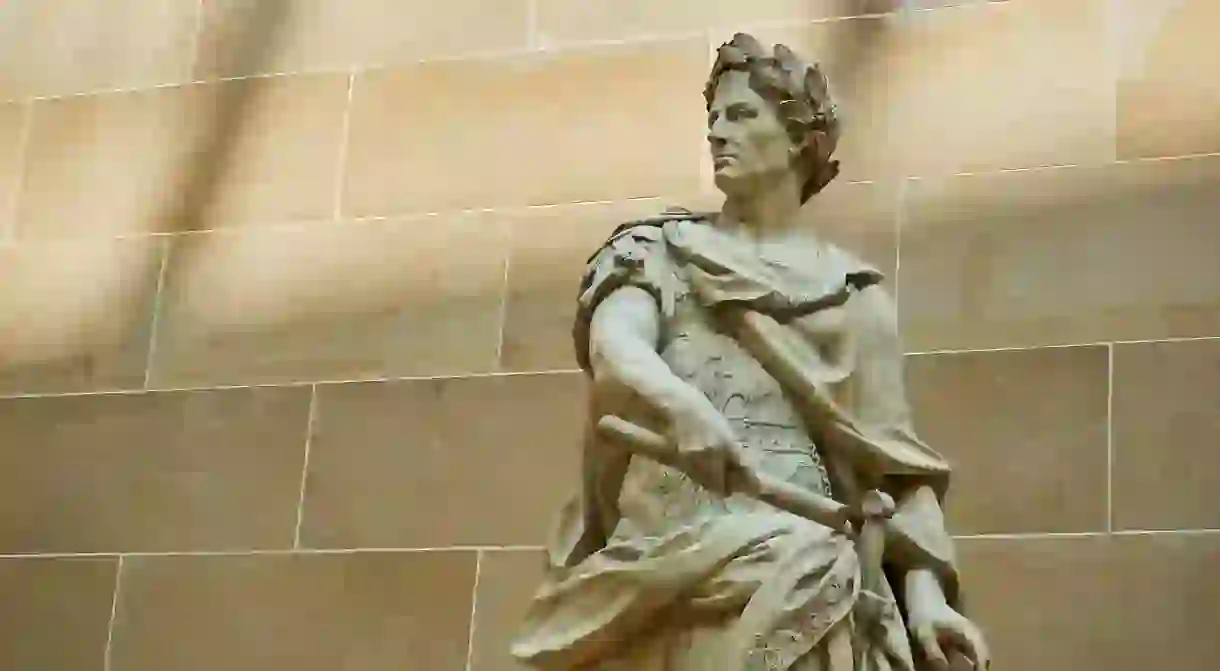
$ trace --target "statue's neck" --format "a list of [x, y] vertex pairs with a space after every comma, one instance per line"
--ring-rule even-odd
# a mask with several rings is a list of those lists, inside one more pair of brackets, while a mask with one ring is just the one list
[[778, 242], [799, 233], [801, 204], [799, 196], [799, 188], [794, 181], [786, 180], [768, 189], [761, 189], [747, 194], [727, 196], [721, 212], [721, 222], [741, 237], [760, 243]]

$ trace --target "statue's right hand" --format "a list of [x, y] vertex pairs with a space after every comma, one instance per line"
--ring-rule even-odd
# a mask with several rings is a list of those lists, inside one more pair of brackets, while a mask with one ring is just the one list
[[702, 394], [669, 411], [668, 437], [677, 448], [679, 464], [684, 472], [703, 487], [722, 496], [727, 495], [733, 473], [741, 468], [740, 445], [735, 432], [726, 417]]

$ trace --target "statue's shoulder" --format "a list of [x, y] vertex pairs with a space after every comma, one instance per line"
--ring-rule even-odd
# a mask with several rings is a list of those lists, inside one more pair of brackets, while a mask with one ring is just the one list
[[852, 291], [859, 292], [869, 288], [868, 294], [873, 295], [888, 293], [882, 284], [887, 277], [874, 265], [870, 263], [854, 252], [837, 245], [827, 243], [825, 247], [829, 259], [836, 272], [842, 275], [846, 284]]
[[675, 270], [675, 262], [670, 253], [667, 236], [672, 235], [675, 227], [696, 226], [714, 220], [715, 214], [697, 212], [682, 208], [671, 207], [654, 216], [630, 220], [620, 224], [588, 258], [578, 292], [578, 305], [574, 330], [577, 358], [583, 369], [588, 367], [587, 343], [590, 319], [596, 307], [615, 290], [629, 285], [642, 289], [653, 297], [662, 316], [672, 314], [677, 295], [682, 291], [681, 280]]
[[888, 341], [898, 337], [897, 311], [895, 298], [891, 290], [885, 283], [886, 276], [874, 265], [863, 259], [860, 255], [836, 245], [827, 245], [829, 261], [836, 267], [836, 274], [840, 275], [850, 296], [848, 315], [857, 332], [870, 335], [869, 342], [875, 342], [879, 337]]
[[592, 264], [609, 248], [633, 246], [629, 243], [637, 243], [647, 251], [660, 252], [662, 247], [666, 228], [682, 225], [710, 224], [716, 218], [716, 213], [694, 211], [683, 207], [671, 206], [654, 216], [629, 220], [619, 224], [601, 245], [586, 260]]
[[697, 212], [679, 207], [668, 207], [656, 216], [639, 218], [619, 224], [588, 258], [581, 282], [580, 292], [582, 305], [593, 306], [615, 289], [627, 284], [636, 285], [657, 296], [663, 306], [672, 302], [665, 297], [677, 289], [668, 239], [676, 227], [698, 226], [716, 216], [705, 212]]
[[656, 216], [634, 219], [619, 224], [587, 259], [585, 272], [582, 281], [582, 293], [592, 286], [599, 284], [612, 277], [620, 279], [627, 276], [656, 281], [662, 276], [672, 274], [666, 270], [671, 262], [667, 237], [673, 235], [676, 227], [698, 226], [712, 221], [716, 214], [698, 212], [671, 206]]

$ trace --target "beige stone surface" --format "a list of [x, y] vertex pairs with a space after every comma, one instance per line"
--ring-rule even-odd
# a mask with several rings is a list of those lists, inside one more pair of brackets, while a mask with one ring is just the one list
[[1220, 57], [1213, 28], [1220, 22], [1220, 6], [1208, 0], [1112, 0], [1112, 46], [1117, 74], [1117, 150], [1119, 158], [1144, 158], [1220, 152], [1220, 83], [1214, 75], [1214, 64]]
[[[545, 542], [554, 511], [572, 489], [579, 467], [579, 452], [571, 447], [583, 430], [585, 383], [582, 374], [520, 375], [319, 386], [301, 535], [304, 548], [538, 545]], [[438, 501], [462, 501], [437, 513]]]
[[3, 472], [0, 503], [9, 513], [0, 524], [0, 554], [285, 550], [293, 545], [310, 399], [309, 387], [228, 389], [186, 392], [22, 398], [0, 400], [0, 422], [4, 427], [10, 467]]
[[913, 356], [906, 358], [914, 411], [921, 433], [931, 444], [941, 445], [955, 467], [955, 484], [947, 508], [947, 524], [955, 534], [1023, 534], [1071, 532], [1104, 532], [1107, 528], [1107, 500], [1109, 351], [1102, 346]]
[[676, 35], [710, 31], [717, 35], [746, 27], [760, 37], [769, 23], [801, 23], [828, 19], [887, 13], [911, 9], [926, 9], [948, 5], [969, 4], [986, 0], [756, 0], [748, 3], [731, 0], [710, 0], [703, 2], [653, 2], [645, 0], [539, 0], [537, 8], [538, 40], [545, 46], [560, 46], [589, 41], [639, 38], [648, 35]]
[[[442, 3], [416, 0], [214, 0], [204, 3], [196, 77], [203, 79], [267, 73], [294, 73], [303, 71], [410, 64], [420, 60], [525, 50], [529, 29], [528, 0], [457, 0]], [[252, 40], [271, 44], [244, 49]]]
[[1156, 530], [1185, 529], [1220, 528], [1220, 510], [1216, 505], [1220, 482], [1220, 466], [1215, 449], [1220, 431], [1220, 339], [1198, 341], [1119, 344], [1114, 347], [1113, 430], [1114, 525], [1116, 529]]
[[1212, 224], [1220, 201], [1220, 158], [1204, 158], [1119, 164], [1095, 168], [1071, 168], [912, 181], [901, 237], [902, 249], [899, 278], [903, 335], [910, 351], [1065, 344], [1215, 335], [1220, 329], [1216, 311], [1220, 274], [1211, 271], [1220, 252], [1220, 230]]
[[[906, 357], [916, 428], [955, 468], [946, 510], [966, 590], [964, 612], [986, 630], [999, 669], [1070, 670], [1214, 667], [1216, 604], [1215, 356], [1218, 239], [1216, 157], [1179, 158], [1220, 151], [1213, 0], [777, 0], [688, 2], [625, 0], [197, 0], [0, 2], [0, 368], [0, 440], [12, 466], [1, 478], [0, 552], [196, 552], [257, 547], [272, 553], [123, 558], [130, 598], [116, 628], [110, 669], [427, 668], [523, 671], [510, 652], [545, 566], [537, 549], [419, 553], [419, 545], [541, 543], [575, 477], [587, 384], [578, 374], [481, 376], [575, 367], [571, 327], [580, 272], [610, 226], [671, 204], [716, 211], [721, 205], [699, 91], [716, 45], [741, 28], [823, 62], [843, 112], [842, 173], [797, 218], [887, 273], [909, 352], [1002, 348]], [[0, 557], [0, 669], [103, 669], [116, 557]], [[322, 385], [321, 420], [330, 426], [313, 458], [303, 537], [326, 550], [292, 550], [311, 382], [435, 374], [463, 379]], [[294, 387], [115, 396], [102, 391], [142, 388], [151, 350], [153, 387], [284, 384]], [[1107, 479], [1116, 536], [1104, 535]], [[438, 515], [453, 490], [471, 505]], [[352, 552], [365, 545], [403, 545], [409, 552]], [[357, 72], [348, 143], [348, 71]], [[1005, 172], [1066, 162], [1081, 168]], [[157, 274], [170, 253], [160, 298]]]
[[39, 0], [35, 2], [9, 2], [0, 11], [0, 100], [45, 96], [54, 96], [182, 83], [188, 81], [199, 2], [195, 0]]
[[144, 382], [158, 279], [164, 253], [163, 241], [146, 238], [11, 243], [0, 246], [0, 374], [0, 394], [59, 393], [141, 388]]
[[513, 659], [509, 653], [509, 648], [536, 588], [541, 579], [546, 562], [541, 550], [485, 551], [481, 558], [474, 622], [474, 635], [470, 664], [471, 671], [527, 671], [528, 667]]
[[891, 27], [881, 48], [887, 93], [886, 129], [879, 139], [888, 145], [885, 156], [887, 168], [904, 175], [930, 175], [1069, 164], [1096, 164], [1114, 159], [1114, 93], [1107, 55], [1107, 0], [1020, 0], [1011, 2], [972, 4], [886, 19]]
[[1207, 668], [1217, 648], [1210, 629], [1220, 588], [1213, 568], [1220, 555], [1220, 544], [1215, 533], [1103, 537], [964, 540], [959, 543], [964, 574], [971, 587], [970, 612], [977, 615], [994, 639], [995, 669], [1037, 668], [1058, 671], [1075, 669], [1137, 671], [1162, 663], [1167, 655], [1184, 668]]
[[12, 103], [0, 105], [0, 240], [6, 239], [11, 232], [16, 204], [16, 197], [21, 171], [21, 159], [23, 151], [24, 138], [28, 120], [28, 105]]
[[351, 119], [351, 134], [343, 204], [347, 216], [382, 216], [463, 209], [610, 200], [696, 192], [698, 188], [704, 113], [690, 82], [703, 81], [707, 64], [704, 39], [632, 44], [524, 55], [512, 58], [462, 60], [368, 72], [357, 77]]
[[54, 669], [66, 671], [95, 671], [104, 657], [118, 560], [112, 557], [102, 558], [7, 558], [0, 560], [0, 583], [3, 597], [0, 601], [0, 620], [6, 624], [0, 631], [0, 666], [11, 669]]
[[18, 209], [18, 233], [29, 237], [97, 237], [230, 227], [241, 224], [326, 219], [335, 216], [340, 149], [348, 85], [347, 75], [318, 75], [287, 78], [264, 78], [35, 102]]
[[503, 221], [491, 215], [471, 214], [431, 218], [357, 222], [326, 222], [311, 226], [269, 227], [175, 238], [164, 282], [150, 381], [157, 388], [220, 384], [235, 384], [484, 373], [496, 370], [507, 242]]
[[234, 671], [258, 671], [269, 668], [290, 668], [303, 670], [415, 668], [458, 671], [465, 667], [472, 592], [476, 566], [474, 552], [372, 553], [320, 555], [229, 555], [126, 558], [111, 650], [111, 668], [134, 671], [230, 669]]

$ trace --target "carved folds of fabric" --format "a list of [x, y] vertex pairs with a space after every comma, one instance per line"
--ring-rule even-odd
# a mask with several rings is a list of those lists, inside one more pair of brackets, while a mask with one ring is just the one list
[[644, 221], [622, 226], [589, 260], [580, 287], [577, 303], [577, 314], [573, 330], [574, 345], [578, 363], [584, 369], [589, 370], [589, 328], [593, 311], [603, 299], [624, 286], [639, 287], [652, 295], [664, 315], [672, 314], [678, 283], [674, 275], [673, 265], [666, 254], [662, 228], [659, 223]]
[[[589, 371], [589, 330], [594, 308], [616, 289], [638, 286], [656, 300], [663, 326], [660, 354], [673, 371], [701, 390], [729, 419], [752, 452], [792, 470], [777, 475], [816, 490], [825, 487], [827, 465], [839, 487], [846, 453], [866, 454], [884, 474], [910, 484], [892, 492], [899, 503], [885, 543], [887, 567], [931, 567], [940, 577], [951, 602], [956, 595], [956, 566], [940, 507], [949, 467], [908, 429], [900, 381], [869, 384], [883, 377], [874, 366], [902, 353], [886, 351], [888, 308], [878, 301], [877, 274], [846, 255], [830, 253], [807, 265], [771, 266], [688, 213], [626, 223], [590, 259], [581, 284], [573, 333], [579, 365]], [[858, 558], [823, 528], [791, 534], [793, 519], [729, 498], [730, 513], [692, 481], [657, 464], [633, 459], [626, 472], [595, 468], [604, 453], [596, 440], [586, 440], [586, 482], [582, 495], [566, 508], [549, 549], [550, 571], [532, 606], [514, 655], [541, 669], [567, 670], [608, 655], [611, 641], [638, 635], [645, 622], [720, 586], [750, 592], [733, 634], [738, 665], [768, 671], [805, 668], [804, 659], [837, 624], [851, 627], [855, 604], [868, 595], [860, 589]], [[882, 636], [893, 652], [893, 669], [911, 670], [909, 643], [899, 614], [888, 609]], [[818, 328], [858, 344], [859, 357], [831, 357], [814, 337]], [[781, 554], [769, 556], [765, 565], [741, 561], [762, 541], [790, 537]], [[741, 314], [752, 331], [713, 328], [708, 314]], [[827, 420], [810, 434], [792, 411]], [[791, 450], [807, 450], [805, 462], [784, 461]], [[853, 392], [841, 399], [834, 386], [841, 382]], [[891, 583], [884, 581], [881, 599], [892, 600]], [[850, 486], [831, 493], [851, 500]], [[671, 528], [651, 528], [658, 518]], [[709, 608], [725, 601], [708, 596]]]

